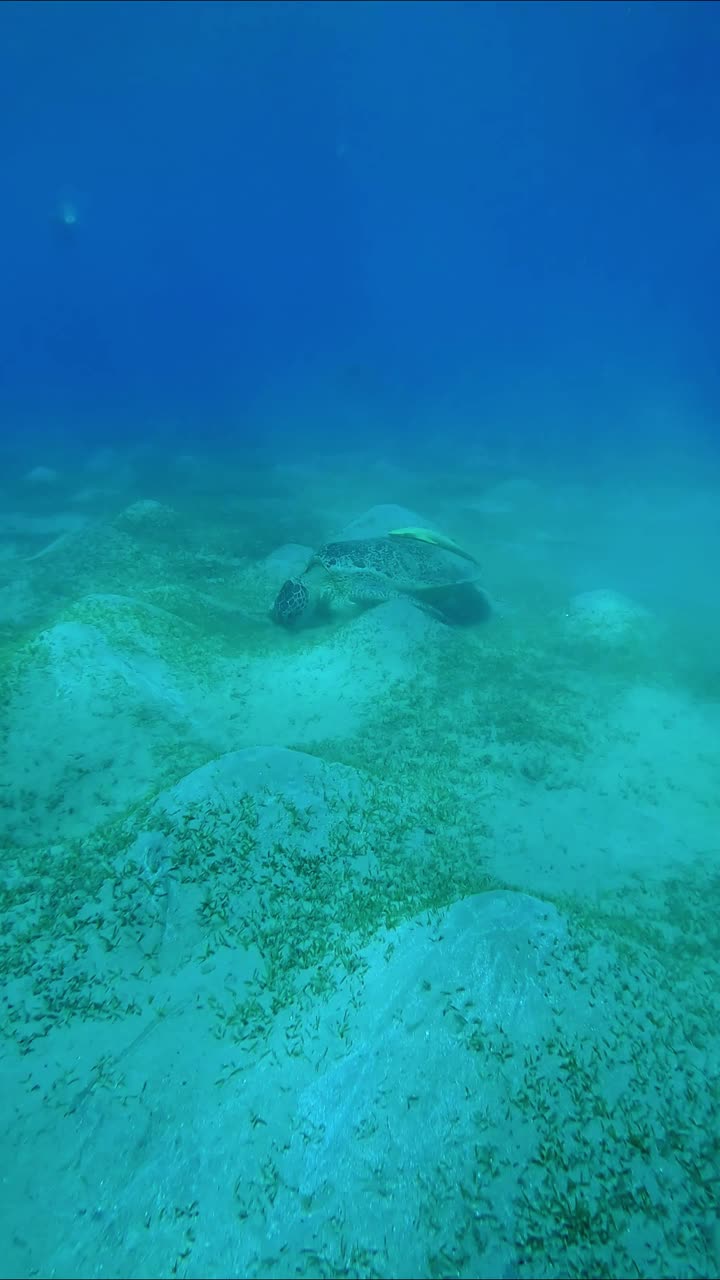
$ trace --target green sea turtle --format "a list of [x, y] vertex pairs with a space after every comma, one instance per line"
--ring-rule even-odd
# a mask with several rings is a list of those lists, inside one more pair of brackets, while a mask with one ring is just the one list
[[430, 530], [413, 527], [393, 530], [387, 536], [344, 540], [325, 544], [314, 553], [302, 574], [285, 582], [276, 597], [272, 611], [273, 621], [288, 628], [332, 616], [335, 606], [349, 604], [363, 608], [404, 596], [454, 622], [476, 621], [488, 615], [488, 600], [476, 584], [479, 574], [477, 560], [451, 540]]

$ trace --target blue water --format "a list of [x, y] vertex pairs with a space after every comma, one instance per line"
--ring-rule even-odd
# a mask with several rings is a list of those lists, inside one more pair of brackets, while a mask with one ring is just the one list
[[[718, 1277], [720, 613], [713, 564], [720, 562], [720, 74], [720, 8], [712, 3], [317, 0], [302, 3], [6, 0], [0, 7], [0, 1124], [3, 1152], [0, 1276]], [[274, 603], [287, 587], [302, 604], [288, 621]], [[344, 575], [324, 547], [352, 543]]]
[[[143, 412], [173, 416], [191, 438], [197, 415], [222, 439], [259, 399], [315, 396], [317, 411], [330, 420], [344, 401], [391, 405], [399, 424], [448, 396], [456, 417], [491, 407], [532, 435], [529, 413], [559, 415], [569, 437], [590, 403], [598, 413], [597, 431], [609, 432], [629, 397], [670, 395], [704, 421], [713, 419], [718, 401], [715, 301], [718, 290], [718, 12], [710, 4], [334, 4], [225, 4], [5, 3], [1, 21], [3, 200], [2, 404], [6, 422], [69, 419], [94, 439], [101, 414], [113, 440], [134, 436]], [[57, 235], [53, 221], [64, 198], [77, 205], [77, 234]]]

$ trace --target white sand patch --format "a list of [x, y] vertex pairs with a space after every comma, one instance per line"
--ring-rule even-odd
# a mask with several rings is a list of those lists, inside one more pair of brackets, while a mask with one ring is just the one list
[[488, 815], [494, 838], [483, 852], [490, 872], [532, 893], [565, 894], [592, 899], [625, 887], [640, 895], [674, 875], [688, 874], [698, 860], [710, 865], [718, 857], [716, 785], [720, 772], [720, 706], [695, 704], [684, 694], [650, 686], [635, 686], [604, 710], [584, 758], [539, 750], [516, 753], [514, 777], [497, 781]]
[[266, 557], [263, 563], [268, 572], [282, 581], [282, 576], [289, 577], [297, 576], [306, 568], [313, 554], [313, 549], [296, 543], [288, 543], [279, 547]]
[[328, 628], [321, 643], [305, 646], [291, 633], [281, 653], [255, 661], [249, 671], [243, 711], [252, 740], [265, 744], [302, 745], [315, 739], [346, 738], [360, 731], [363, 717], [371, 712], [394, 681], [414, 678], [430, 646], [443, 643], [443, 625], [405, 600], [391, 601], [365, 613], [338, 629]]
[[32, 664], [26, 663], [4, 709], [5, 732], [1, 750], [2, 828], [13, 839], [33, 844], [58, 835], [85, 831], [148, 792], [156, 775], [152, 751], [171, 729], [189, 725], [200, 733], [201, 694], [187, 685], [149, 645], [136, 642], [130, 652], [111, 642], [100, 627], [68, 620], [40, 633], [33, 643]]
[[154, 499], [141, 499], [124, 508], [115, 518], [116, 527], [134, 532], [153, 532], [166, 531], [175, 527], [178, 522], [178, 515], [171, 507]]
[[620, 643], [648, 628], [652, 621], [652, 615], [641, 606], [619, 593], [609, 589], [600, 589], [581, 593], [572, 598], [565, 614], [566, 628], [575, 635], [585, 635], [604, 642], [611, 646]]

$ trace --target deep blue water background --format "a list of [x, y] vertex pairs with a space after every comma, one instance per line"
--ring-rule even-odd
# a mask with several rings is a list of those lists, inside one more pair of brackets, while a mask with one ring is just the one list
[[[0, 5], [0, 155], [2, 159], [0, 361], [0, 429], [5, 442], [48, 434], [105, 445], [135, 440], [151, 428], [175, 441], [251, 442], [266, 431], [352, 444], [377, 432], [378, 447], [438, 431], [471, 441], [482, 428], [534, 444], [554, 424], [553, 446], [629, 437], [646, 449], [662, 432], [711, 436], [720, 411], [717, 302], [720, 280], [720, 7], [712, 3], [332, 3], [62, 3], [6, 3]], [[79, 216], [74, 234], [63, 234], [57, 218], [62, 199], [71, 199]]]

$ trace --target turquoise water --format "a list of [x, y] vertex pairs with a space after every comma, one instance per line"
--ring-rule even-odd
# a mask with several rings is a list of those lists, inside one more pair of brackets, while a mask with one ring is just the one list
[[[718, 781], [720, 777], [720, 620], [712, 567], [720, 558], [714, 151], [720, 127], [714, 70], [720, 27], [713, 7], [693, 4], [63, 4], [3, 5], [0, 22], [6, 198], [0, 218], [6, 262], [0, 372], [0, 708], [2, 1276], [708, 1277], [718, 1275]], [[301, 607], [289, 618], [274, 603], [289, 581]]]

